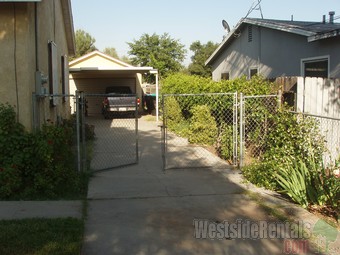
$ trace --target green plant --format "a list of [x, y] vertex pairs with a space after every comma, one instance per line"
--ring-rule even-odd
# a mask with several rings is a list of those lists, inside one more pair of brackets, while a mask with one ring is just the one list
[[278, 187], [277, 181], [275, 177], [275, 176], [277, 169], [277, 165], [275, 161], [271, 161], [267, 160], [265, 161], [256, 161], [249, 165], [242, 168], [242, 173], [245, 178], [249, 181], [257, 186], [263, 187], [270, 190], [276, 190]]
[[204, 105], [202, 106], [199, 105], [192, 108], [192, 117], [190, 121], [189, 132], [189, 136], [188, 138], [190, 143], [205, 145], [212, 145], [216, 142], [218, 130], [214, 117], [211, 115], [209, 107]]
[[[278, 169], [291, 169], [295, 167], [295, 160], [301, 160], [309, 170], [310, 169], [321, 164], [323, 152], [325, 151], [325, 143], [318, 126], [318, 122], [311, 118], [306, 118], [290, 112], [284, 108], [279, 110], [274, 114], [267, 114], [267, 120], [268, 124], [264, 131], [259, 132], [255, 128], [255, 134], [251, 137], [255, 143], [257, 137], [262, 133], [261, 142], [261, 155], [259, 155], [257, 163], [253, 166], [247, 169], [247, 177], [250, 181], [255, 179], [257, 185], [267, 187], [269, 186], [276, 189], [278, 184], [275, 184], [277, 178], [276, 173]], [[263, 168], [268, 168], [271, 164], [275, 169], [264, 175], [261, 172]], [[262, 179], [257, 178], [258, 175], [262, 176]]]
[[2, 153], [0, 153], [0, 199], [20, 199], [51, 198], [59, 197], [71, 192], [78, 192], [82, 187], [81, 176], [75, 169], [75, 163], [74, 152], [72, 151], [74, 131], [72, 128], [66, 126], [44, 125], [40, 131], [33, 133], [26, 132], [23, 126], [16, 121], [16, 115], [13, 107], [6, 105], [0, 104], [0, 149]]
[[335, 210], [339, 210], [340, 188], [340, 183], [336, 176], [334, 176], [330, 170], [325, 168], [320, 164], [317, 164], [312, 157], [308, 162], [309, 166], [301, 159], [295, 161], [293, 166], [289, 166], [284, 169], [279, 169], [276, 175], [278, 183], [282, 189], [281, 192], [285, 193], [291, 197], [293, 201], [298, 203], [305, 208], [311, 204], [322, 206], [328, 205]]
[[223, 123], [220, 128], [218, 137], [217, 142], [215, 146], [217, 152], [222, 159], [228, 160], [232, 160], [234, 152], [233, 151], [233, 127], [232, 125], [228, 125], [225, 123]]
[[184, 121], [184, 119], [182, 115], [181, 109], [179, 104], [175, 97], [172, 96], [164, 98], [164, 102], [166, 111], [164, 114], [166, 118], [167, 122], [166, 125], [167, 123], [168, 128], [173, 129], [175, 129], [176, 126], [183, 121]]
[[303, 208], [307, 208], [309, 203], [308, 198], [308, 192], [311, 192], [311, 177], [307, 168], [305, 164], [301, 161], [293, 166], [287, 169], [281, 169], [276, 175], [278, 184], [283, 188], [282, 192], [287, 194], [294, 201], [301, 205]]
[[161, 81], [163, 94], [189, 94], [212, 93], [233, 93], [237, 91], [239, 93], [243, 93], [246, 95], [260, 95], [273, 93], [276, 89], [273, 83], [270, 82], [259, 76], [254, 76], [249, 80], [245, 77], [235, 79], [231, 80], [214, 81], [210, 78], [206, 78], [193, 75], [189, 75], [181, 73], [177, 73], [166, 76], [166, 78]]

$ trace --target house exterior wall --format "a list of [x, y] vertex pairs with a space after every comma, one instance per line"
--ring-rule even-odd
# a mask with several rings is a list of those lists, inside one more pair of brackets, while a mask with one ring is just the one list
[[214, 80], [220, 80], [222, 73], [228, 72], [230, 79], [233, 79], [245, 75], [249, 78], [249, 70], [252, 68], [258, 68], [258, 73], [267, 78], [271, 78], [283, 76], [301, 76], [301, 69], [302, 59], [306, 59], [324, 56], [329, 56], [330, 60], [330, 78], [340, 78], [340, 54], [336, 53], [340, 51], [340, 44], [336, 43], [334, 39], [328, 39], [307, 43], [307, 37], [277, 30], [252, 25], [252, 41], [248, 42], [248, 29], [249, 25], [245, 25], [241, 31], [236, 33], [235, 37], [212, 64], [213, 70], [212, 75]]
[[[69, 104], [59, 108], [51, 107], [47, 98], [39, 100], [36, 106], [37, 110], [35, 118], [33, 112], [33, 106], [35, 102], [32, 99], [32, 93], [41, 93], [40, 85], [36, 85], [36, 71], [40, 71], [47, 75], [51, 75], [49, 72], [48, 42], [52, 41], [57, 45], [58, 69], [59, 77], [61, 77], [61, 55], [68, 55], [68, 50], [62, 11], [61, 2], [52, 0], [46, 0], [36, 3], [1, 3], [0, 14], [0, 52], [1, 56], [0, 61], [0, 102], [9, 104], [15, 106], [18, 116], [18, 120], [29, 130], [43, 123], [48, 119], [55, 121], [58, 117], [62, 117], [66, 118], [69, 114]], [[61, 83], [59, 87], [61, 92]]]
[[32, 125], [32, 107], [27, 107], [32, 105], [32, 93], [35, 87], [35, 74], [34, 35], [35, 31], [34, 26], [33, 12], [34, 12], [33, 4], [15, 4], [8, 3], [1, 4], [0, 13], [0, 40], [1, 44], [0, 51], [0, 102], [9, 104], [15, 107], [20, 122], [30, 129]]

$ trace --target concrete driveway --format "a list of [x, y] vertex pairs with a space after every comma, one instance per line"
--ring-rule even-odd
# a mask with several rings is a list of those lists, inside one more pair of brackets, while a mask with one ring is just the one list
[[[194, 226], [199, 218], [214, 224], [242, 222], [273, 222], [278, 221], [246, 195], [244, 189], [232, 179], [238, 179], [238, 173], [230, 169], [219, 170], [209, 169], [183, 169], [162, 171], [160, 139], [160, 130], [154, 122], [148, 122], [141, 119], [139, 124], [140, 148], [140, 164], [97, 173], [90, 183], [88, 195], [88, 207], [83, 250], [82, 254], [91, 255], [98, 254], [102, 255], [109, 254], [207, 254], [289, 254], [287, 247], [287, 240], [275, 238], [254, 239], [250, 238], [231, 238], [227, 235], [219, 239], [211, 232], [207, 237]], [[306, 254], [314, 254], [308, 250]]]

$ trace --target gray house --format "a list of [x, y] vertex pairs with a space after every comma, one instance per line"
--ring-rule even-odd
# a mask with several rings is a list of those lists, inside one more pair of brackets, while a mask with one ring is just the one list
[[232, 79], [245, 75], [249, 77], [256, 74], [259, 74], [267, 78], [274, 78], [284, 76], [293, 76], [333, 78], [340, 78], [340, 23], [334, 23], [334, 12], [330, 12], [329, 22], [324, 15], [322, 22], [289, 21], [262, 19], [248, 18], [243, 19], [227, 34], [222, 42], [205, 63], [212, 66], [212, 74], [213, 80]]

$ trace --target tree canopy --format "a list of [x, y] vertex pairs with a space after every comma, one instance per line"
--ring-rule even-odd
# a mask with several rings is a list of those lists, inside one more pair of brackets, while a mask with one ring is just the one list
[[113, 47], [106, 47], [103, 52], [104, 53], [114, 58], [119, 59], [118, 53], [117, 52], [115, 48]]
[[210, 77], [211, 75], [211, 71], [212, 71], [210, 66], [205, 66], [205, 61], [208, 59], [218, 46], [218, 44], [210, 41], [203, 45], [200, 41], [196, 41], [191, 44], [190, 49], [190, 50], [194, 52], [194, 54], [191, 58], [192, 62], [189, 66], [188, 69], [189, 73], [193, 75], [198, 75], [204, 77]]
[[76, 53], [73, 59], [78, 58], [91, 52], [97, 49], [94, 44], [96, 40], [88, 33], [86, 31], [79, 29], [78, 29], [75, 34]]
[[179, 41], [172, 38], [166, 33], [162, 35], [153, 34], [151, 35], [147, 34], [143, 34], [139, 40], [135, 40], [131, 43], [128, 43], [130, 50], [128, 54], [132, 56], [131, 61], [133, 65], [147, 66], [151, 66], [159, 70], [160, 76], [166, 76], [167, 74], [180, 71], [182, 68], [182, 63], [185, 57], [186, 51], [184, 46]]

